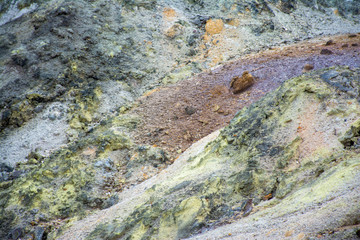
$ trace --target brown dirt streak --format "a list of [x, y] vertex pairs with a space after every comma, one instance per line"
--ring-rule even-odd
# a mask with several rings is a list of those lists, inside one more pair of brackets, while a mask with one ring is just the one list
[[[301, 74], [303, 64], [299, 59], [307, 58], [309, 62], [313, 61], [326, 66], [326, 61], [335, 63], [337, 59], [344, 55], [349, 56], [358, 54], [359, 47], [351, 45], [360, 41], [360, 35], [355, 38], [350, 38], [346, 35], [331, 37], [334, 43], [329, 46], [325, 45], [329, 38], [315, 39], [288, 46], [276, 48], [254, 54], [247, 55], [240, 59], [213, 70], [203, 73], [191, 78], [152, 92], [143, 96], [139, 101], [139, 106], [131, 111], [141, 116], [144, 120], [143, 124], [138, 128], [134, 136], [138, 144], [156, 145], [168, 151], [172, 160], [185, 150], [193, 143], [212, 132], [225, 126], [240, 109], [258, 100], [268, 92], [273, 90], [279, 86], [283, 80], [276, 79], [281, 73], [284, 79]], [[255, 84], [244, 92], [234, 95], [229, 90], [229, 85], [232, 77], [241, 75], [244, 70], [248, 70], [257, 78]], [[325, 48], [331, 50], [333, 54], [325, 57], [320, 55], [320, 51]], [[188, 115], [184, 109], [190, 107], [197, 109], [194, 114]], [[343, 44], [348, 44], [349, 47], [343, 48]], [[315, 59], [321, 56], [325, 59]]]

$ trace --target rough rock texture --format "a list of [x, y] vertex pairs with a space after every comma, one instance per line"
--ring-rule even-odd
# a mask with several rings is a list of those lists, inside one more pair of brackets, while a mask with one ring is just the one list
[[[358, 70], [344, 69], [327, 70], [321, 73], [320, 80], [292, 80], [274, 95], [270, 95], [260, 103], [249, 108], [246, 116], [238, 115], [217, 140], [188, 165], [184, 164], [183, 177], [179, 176], [159, 189], [155, 185], [143, 196], [134, 194], [131, 190], [158, 173], [173, 161], [163, 146], [140, 140], [141, 136], [146, 140], [167, 133], [158, 127], [155, 132], [138, 134], [139, 126], [145, 126], [148, 120], [136, 110], [145, 96], [158, 91], [157, 87], [178, 82], [206, 69], [218, 73], [222, 71], [213, 67], [249, 53], [326, 34], [351, 33], [345, 51], [321, 56], [329, 58], [329, 64], [315, 62], [321, 57], [310, 58], [316, 69], [340, 62], [358, 66], [358, 53], [359, 1], [294, 1], [277, 0], [267, 1], [250, 0], [234, 1], [161, 0], [141, 1], [113, 0], [77, 1], [51, 0], [19, 1], [5, 0], [0, 3], [0, 238], [56, 238], [74, 221], [100, 209], [106, 209], [123, 200], [121, 192], [139, 196], [129, 206], [127, 213], [121, 213], [116, 222], [96, 227], [92, 221], [87, 232], [77, 232], [81, 238], [105, 236], [151, 236], [163, 238], [187, 237], [201, 229], [228, 221], [240, 209], [250, 212], [251, 206], [241, 208], [241, 201], [251, 199], [256, 208], [262, 198], [284, 198], [299, 187], [318, 177], [303, 177], [308, 168], [324, 166], [319, 172], [326, 172], [339, 162], [352, 164], [351, 155], [359, 144], [358, 123], [352, 124], [357, 115], [358, 81]], [[180, 107], [185, 116], [192, 118], [202, 114], [202, 109], [189, 104]], [[316, 159], [311, 151], [316, 151], [327, 160], [333, 152], [337, 161]], [[296, 119], [301, 116], [317, 119], [303, 126]], [[186, 132], [183, 137], [189, 146], [198, 137]], [[295, 104], [296, 109], [291, 112], [279, 99], [287, 97], [287, 104]], [[297, 172], [292, 168], [301, 166], [303, 161], [316, 162]], [[306, 137], [317, 127], [314, 142]], [[287, 72], [281, 73], [277, 84], [288, 78]], [[215, 112], [226, 115], [219, 106], [212, 106]], [[210, 91], [213, 95], [224, 92], [220, 86], [218, 91]], [[336, 43], [325, 47], [333, 50], [337, 47]], [[327, 115], [320, 110], [332, 107]], [[135, 203], [141, 205], [135, 212], [133, 208]], [[228, 85], [232, 75], [223, 80]], [[251, 69], [259, 75], [262, 69]], [[201, 119], [201, 125], [207, 125], [207, 120]], [[180, 154], [184, 149], [180, 148], [174, 150]], [[339, 92], [339, 96], [333, 94], [335, 88]], [[282, 122], [281, 116], [290, 117]], [[212, 169], [211, 164], [222, 168]], [[299, 75], [294, 70], [290, 76]], [[339, 134], [345, 134], [338, 142]], [[222, 167], [225, 161], [230, 167]], [[309, 82], [307, 87], [300, 81]], [[277, 65], [275, 57], [271, 63]]]
[[[360, 69], [332, 68], [305, 74], [301, 76], [287, 81], [278, 89], [251, 106], [240, 111], [227, 127], [222, 130], [217, 138], [202, 148], [188, 150], [193, 154], [185, 152], [183, 157], [166, 171], [133, 191], [134, 196], [128, 195], [108, 212], [101, 213], [101, 221], [80, 232], [75, 230], [89, 224], [86, 219], [68, 230], [62, 239], [66, 239], [72, 234], [77, 237], [89, 239], [141, 238], [172, 239], [185, 238], [210, 228], [233, 222], [242, 221], [250, 232], [228, 228], [224, 231], [218, 231], [216, 235], [208, 234], [197, 239], [209, 238], [214, 239], [222, 238], [234, 232], [245, 238], [271, 236], [277, 238], [288, 235], [298, 234], [305, 237], [314, 237], [353, 228], [348, 234], [355, 237], [359, 216], [358, 200], [359, 186], [359, 167], [358, 134], [360, 109], [359, 100]], [[249, 216], [244, 216], [242, 204], [250, 198], [255, 206]], [[291, 225], [284, 230], [279, 222], [287, 216], [291, 217], [290, 224], [300, 223], [298, 227]], [[268, 232], [249, 228], [256, 223]], [[94, 225], [98, 226], [86, 237], [86, 232], [92, 229]], [[303, 220], [295, 219], [302, 213]], [[315, 224], [306, 224], [310, 219]], [[334, 215], [335, 208], [340, 210]], [[137, 200], [131, 203], [133, 196]], [[346, 86], [351, 81], [351, 86]]]
[[255, 80], [253, 76], [247, 71], [244, 71], [241, 77], [237, 76], [236, 76], [231, 80], [230, 85], [234, 94], [235, 94], [247, 89], [249, 87], [253, 85]]
[[[1, 1], [1, 19], [9, 19], [0, 25], [0, 126], [2, 147], [0, 151], [3, 162], [13, 167], [18, 162], [24, 161], [32, 150], [49, 157], [51, 151], [78, 138], [111, 115], [121, 112], [129, 108], [132, 101], [145, 91], [165, 83], [172, 83], [198, 72], [247, 53], [283, 43], [291, 42], [324, 34], [352, 32], [359, 28], [357, 15], [343, 7], [351, 5], [354, 12], [358, 7], [358, 3], [352, 1], [340, 6], [337, 1], [322, 1], [314, 6], [308, 1], [303, 2], [287, 1], [207, 1], [149, 1], [145, 3], [138, 1], [53, 1]], [[21, 12], [17, 18], [11, 21], [13, 12], [17, 9]], [[339, 7], [340, 17], [332, 12], [335, 7]]]
[[[226, 126], [239, 110], [259, 99], [267, 93], [274, 90], [284, 81], [292, 77], [299, 76], [303, 70], [303, 65], [311, 63], [315, 69], [320, 69], [335, 65], [342, 64], [352, 67], [360, 67], [360, 62], [357, 56], [360, 49], [351, 45], [360, 40], [360, 33], [356, 37], [350, 38], [346, 35], [334, 36], [309, 40], [287, 46], [281, 46], [257, 53], [244, 56], [215, 69], [204, 72], [193, 77], [165, 87], [155, 89], [145, 94], [138, 101], [139, 105], [128, 112], [135, 114], [146, 120], [135, 129], [135, 142], [148, 145], [156, 145], [167, 151], [171, 160], [176, 158], [178, 154], [188, 148], [191, 144], [218, 129]], [[246, 70], [250, 71], [252, 75], [256, 77], [256, 81], [252, 87], [238, 94], [233, 94], [229, 87], [231, 79], [235, 76], [240, 76]], [[329, 56], [320, 54], [320, 51], [330, 39], [335, 43], [329, 48], [335, 53]], [[342, 48], [342, 44], [349, 44], [349, 48]]]

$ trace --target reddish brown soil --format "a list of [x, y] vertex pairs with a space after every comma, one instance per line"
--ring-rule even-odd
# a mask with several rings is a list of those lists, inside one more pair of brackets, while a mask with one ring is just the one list
[[[142, 124], [138, 128], [134, 136], [138, 144], [145, 144], [156, 145], [168, 151], [173, 161], [180, 153], [188, 148], [191, 144], [214, 131], [225, 126], [239, 110], [259, 99], [268, 92], [274, 90], [285, 80], [301, 74], [306, 63], [314, 65], [314, 70], [335, 65], [346, 65], [352, 67], [360, 67], [360, 34], [356, 35], [347, 35], [319, 38], [287, 46], [276, 48], [245, 56], [240, 59], [172, 85], [151, 91], [140, 98], [138, 107], [133, 109], [132, 113], [140, 115], [144, 119]], [[231, 79], [235, 76], [241, 76], [244, 71], [249, 71], [256, 79], [255, 84], [246, 90], [238, 94], [233, 94], [229, 88]], [[324, 49], [330, 50], [332, 54], [319, 54]], [[331, 44], [326, 44], [329, 40], [333, 40]]]

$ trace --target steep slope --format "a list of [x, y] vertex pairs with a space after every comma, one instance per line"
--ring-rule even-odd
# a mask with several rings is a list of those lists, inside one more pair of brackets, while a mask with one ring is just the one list
[[[204, 230], [228, 223], [239, 221], [235, 227], [232, 225], [221, 228], [199, 238], [216, 239], [232, 235], [246, 237], [257, 236], [264, 237], [269, 236], [278, 237], [297, 234], [307, 238], [346, 229], [348, 234], [355, 237], [359, 216], [358, 198], [359, 190], [359, 109], [359, 69], [339, 68], [330, 68], [288, 80], [278, 89], [249, 107], [239, 112], [227, 127], [223, 129], [217, 137], [216, 133], [209, 139], [217, 138], [204, 146], [195, 146], [179, 158], [177, 162], [159, 175], [124, 193], [120, 202], [108, 210], [74, 224], [60, 239], [69, 239], [72, 235], [78, 238], [95, 239], [142, 238], [171, 239], [185, 238]], [[284, 219], [289, 219], [289, 226], [284, 224]], [[88, 237], [87, 233], [97, 226]], [[313, 225], [305, 224], [311, 220]], [[244, 210], [244, 201], [248, 203]], [[239, 228], [244, 223], [245, 229]]]
[[245, 54], [281, 44], [289, 43], [321, 35], [355, 32], [359, 29], [358, 16], [352, 14], [360, 9], [356, 0], [339, 5], [338, 1], [316, 1], [319, 3], [312, 6], [312, 1], [192, 1], [149, 1], [145, 3], [138, 1], [73, 1], [51, 0], [53, 1], [2, 1], [1, 11], [3, 19], [18, 8], [22, 10], [27, 9], [21, 16], [0, 26], [1, 43], [0, 48], [0, 128], [2, 132], [0, 139], [3, 146], [0, 150], [3, 162], [9, 167], [13, 168], [17, 162], [23, 162], [32, 151], [36, 151], [43, 156], [49, 156], [51, 151], [82, 136], [108, 117], [130, 108], [133, 101], [146, 91], [168, 83], [172, 83]]

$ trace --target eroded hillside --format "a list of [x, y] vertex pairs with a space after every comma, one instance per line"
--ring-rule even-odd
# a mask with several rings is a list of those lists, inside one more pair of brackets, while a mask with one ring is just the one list
[[[336, 1], [238, 1], [53, 1], [1, 1], [0, 6], [0, 194], [1, 198], [0, 237], [11, 239], [90, 239], [142, 238], [175, 239], [188, 237], [214, 229], [205, 238], [268, 236], [336, 237], [345, 234], [356, 236], [358, 213], [357, 191], [358, 185], [359, 53], [359, 5], [355, 0], [340, 4]], [[230, 81], [244, 72], [249, 71], [256, 82], [249, 88], [235, 95], [230, 88]], [[311, 227], [291, 228], [273, 219], [290, 219], [291, 223], [305, 224], [316, 211], [316, 223]], [[330, 214], [339, 203], [345, 210], [334, 216]], [[243, 232], [234, 230], [239, 224], [249, 226]], [[259, 223], [261, 234], [250, 226]], [[303, 221], [298, 221], [299, 211], [305, 215]], [[229, 223], [238, 224], [219, 227]]]

